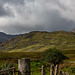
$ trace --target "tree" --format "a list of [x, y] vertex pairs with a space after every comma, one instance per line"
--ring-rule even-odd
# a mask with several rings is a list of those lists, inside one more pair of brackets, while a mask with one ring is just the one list
[[51, 48], [47, 50], [43, 53], [43, 61], [54, 64], [55, 65], [60, 63], [64, 61], [63, 60], [67, 59], [67, 58], [59, 49], [53, 48]]

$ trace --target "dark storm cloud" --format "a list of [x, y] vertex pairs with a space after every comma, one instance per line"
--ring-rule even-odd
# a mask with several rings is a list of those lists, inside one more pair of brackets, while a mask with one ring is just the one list
[[[48, 32], [53, 31], [65, 30], [69, 31], [72, 30], [75, 24], [75, 22], [67, 20], [68, 19], [63, 18], [59, 15], [60, 14], [55, 12], [57, 11], [54, 12], [53, 10], [52, 14], [50, 14], [49, 18], [47, 19], [48, 21], [49, 22], [45, 21], [47, 23], [43, 24], [41, 22], [41, 26], [40, 24], [38, 25], [31, 26], [29, 25], [19, 25], [18, 23], [15, 25], [6, 26], [4, 29], [6, 31], [7, 31], [8, 34], [10, 30], [10, 33], [14, 34], [21, 33], [23, 33], [33, 31], [50, 31]], [[48, 20], [50, 19], [51, 17], [51, 20]], [[48, 13], [48, 15], [49, 15], [49, 14]], [[18, 25], [18, 26], [17, 27], [17, 25]], [[15, 33], [15, 32], [16, 32], [17, 33]]]
[[[62, 17], [61, 14], [58, 11], [54, 10], [50, 12], [50, 14], [47, 14], [51, 16], [48, 16], [48, 19], [47, 20], [48, 20], [46, 27], [47, 26], [47, 31], [59, 31], [59, 30], [65, 30], [65, 31], [67, 30], [67, 31], [71, 31], [74, 27], [75, 26], [75, 22], [71, 20], [68, 20], [68, 19]], [[47, 26], [48, 25], [48, 26]]]
[[13, 16], [14, 15], [10, 8], [6, 6], [5, 8], [3, 4], [0, 0], [0, 17], [11, 16]]
[[[11, 34], [12, 32], [12, 34], [23, 33], [33, 31], [50, 31], [65, 30], [69, 31], [73, 29], [75, 26], [75, 1], [71, 0], [0, 0], [0, 31], [3, 31]], [[6, 16], [8, 17], [5, 17]]]
[[22, 5], [23, 7], [24, 3], [24, 0], [0, 0], [0, 15], [1, 17], [5, 16], [3, 17], [7, 16], [11, 17], [9, 16], [15, 16], [15, 15], [11, 8], [9, 7], [14, 6], [18, 5], [16, 6], [20, 5], [18, 6]]
[[1, 0], [2, 3], [5, 4], [3, 3], [14, 4], [18, 4], [16, 5], [21, 4], [19, 5], [23, 4], [24, 4], [24, 0]]

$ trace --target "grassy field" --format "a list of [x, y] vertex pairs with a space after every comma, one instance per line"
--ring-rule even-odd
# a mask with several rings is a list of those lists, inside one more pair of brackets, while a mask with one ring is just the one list
[[[43, 68], [41, 68], [43, 64], [43, 63], [39, 61], [33, 61], [35, 60], [31, 61], [31, 75], [41, 75], [41, 69]], [[65, 72], [67, 72], [71, 75], [74, 75], [75, 71], [75, 64], [67, 62], [64, 62], [64, 63], [59, 66], [61, 66], [61, 70]], [[12, 60], [14, 61], [10, 60], [2, 60], [2, 63], [0, 60], [0, 66], [3, 64], [7, 61], [9, 63], [13, 64], [16, 68], [17, 71], [18, 69], [18, 64], [17, 63], [19, 62]], [[51, 75], [49, 74], [50, 72], [50, 65], [46, 63], [45, 62], [45, 67], [46, 75]], [[16, 75], [18, 75], [17, 72]]]
[[[31, 74], [34, 75], [40, 75], [41, 73], [41, 66], [44, 64], [40, 61], [42, 60], [42, 56], [43, 52], [11, 52], [13, 53], [7, 52], [9, 53], [5, 52], [1, 52], [3, 53], [0, 53], [0, 67], [3, 63], [7, 62], [12, 63], [16, 68], [18, 71], [18, 59], [23, 58], [30, 58], [31, 60], [31, 72], [32, 70]], [[71, 75], [75, 75], [68, 70], [72, 70], [73, 69], [70, 69], [74, 67], [75, 69], [75, 62], [74, 64], [75, 58], [74, 51], [71, 52], [67, 51], [63, 51], [63, 53], [69, 57], [69, 59], [64, 61], [64, 63], [60, 65], [62, 70], [66, 72], [69, 72], [70, 74]], [[46, 75], [49, 75], [50, 67], [50, 65], [46, 63], [45, 65], [46, 67]], [[70, 62], [71, 62], [71, 63], [70, 64]], [[64, 65], [64, 66], [63, 67], [63, 65]], [[68, 67], [67, 68], [67, 66], [68, 66]]]
[[[31, 75], [41, 75], [41, 68], [43, 64], [41, 61], [42, 59], [42, 54], [44, 53], [40, 52], [42, 53], [38, 52], [18, 52], [14, 53], [16, 52], [10, 53], [6, 53], [2, 52], [4, 53], [0, 53], [0, 67], [3, 63], [4, 65], [6, 61], [7, 63], [11, 64], [10, 63], [14, 65], [16, 68], [17, 71], [18, 69], [18, 59], [23, 58], [30, 58], [31, 60]], [[48, 64], [44, 65], [46, 66], [46, 75], [49, 75], [49, 71], [50, 65]]]
[[[42, 59], [42, 56], [43, 52], [0, 52], [0, 60], [3, 59], [1, 60], [6, 59], [14, 59], [25, 58], [29, 58], [34, 60], [38, 60]], [[67, 60], [74, 61], [75, 61], [75, 50], [65, 50], [61, 51], [70, 59]]]

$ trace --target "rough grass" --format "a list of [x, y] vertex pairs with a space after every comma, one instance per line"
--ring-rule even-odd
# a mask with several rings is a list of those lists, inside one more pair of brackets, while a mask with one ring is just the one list
[[75, 75], [75, 63], [71, 62], [67, 62], [69, 61], [65, 62], [64, 63], [60, 65], [62, 71], [64, 72], [68, 72], [69, 74], [70, 75]]
[[75, 50], [63, 50], [65, 51], [61, 51], [65, 54], [67, 54], [65, 55], [69, 58], [68, 61], [75, 61]]
[[[43, 63], [42, 63], [39, 61], [40, 62], [36, 61], [31, 61], [31, 75], [41, 75], [42, 67]], [[10, 64], [10, 63], [14, 65], [17, 71], [18, 71], [18, 66], [17, 62], [12, 62], [11, 60], [7, 60], [9, 64]], [[47, 75], [49, 75], [50, 67], [50, 65], [49, 64], [45, 64], [46, 74]], [[5, 61], [2, 61], [3, 63], [0, 62], [0, 66], [3, 64], [5, 64]], [[16, 75], [18, 75], [17, 72]]]
[[0, 52], [0, 60], [7, 59], [16, 59], [25, 58], [29, 58], [34, 60], [38, 60], [42, 59], [42, 52], [14, 52], [10, 53], [6, 52], [2, 52], [1, 54]]
[[[39, 61], [41, 61], [43, 52], [7, 52], [9, 53], [5, 52], [7, 53], [4, 52], [2, 53], [0, 53], [0, 67], [2, 63], [3, 65], [4, 62], [8, 62], [14, 64], [14, 65], [16, 68], [17, 71], [18, 69], [18, 64], [17, 66], [18, 60], [18, 59], [23, 58], [29, 58], [34, 61], [31, 61], [31, 72], [32, 70], [31, 75], [41, 75], [41, 69], [42, 63]], [[46, 66], [46, 75], [49, 75], [50, 66], [48, 63]], [[71, 56], [74, 54], [70, 55], [69, 60], [65, 60], [68, 62], [67, 65], [71, 65], [71, 66], [73, 65], [69, 64], [69, 61], [72, 61], [72, 58], [75, 56]], [[67, 50], [66, 53], [64, 50], [63, 53], [64, 53], [68, 56], [70, 54]], [[64, 68], [62, 68], [63, 72], [64, 70]], [[72, 72], [71, 75], [73, 75]], [[68, 70], [65, 70], [65, 72], [66, 71]], [[69, 68], [65, 68], [67, 69]], [[75, 58], [74, 57], [74, 59], [75, 59]], [[64, 61], [64, 63], [65, 63], [65, 62]], [[69, 67], [70, 69], [70, 66]]]
[[[41, 75], [41, 69], [43, 68], [41, 68], [43, 64], [43, 63], [39, 61], [37, 61], [33, 60], [32, 62], [31, 60], [31, 75]], [[65, 72], [67, 72], [71, 75], [74, 75], [74, 73], [72, 73], [72, 69], [70, 68], [75, 68], [75, 64], [70, 63], [68, 62], [64, 62], [64, 63], [59, 66], [61, 66], [61, 70]], [[16, 70], [18, 70], [18, 63], [17, 65], [18, 62], [17, 61], [13, 62], [13, 60], [4, 60], [3, 62], [3, 59], [1, 64], [1, 61], [0, 62], [0, 67], [2, 63], [3, 64], [4, 63], [7, 61], [12, 64], [16, 67]], [[45, 64], [46, 74], [47, 75], [51, 75], [49, 74], [50, 72], [50, 65], [46, 63], [44, 63]], [[18, 75], [17, 72], [16, 75]]]
[[[35, 60], [41, 60], [42, 58], [42, 56], [43, 52], [41, 51], [37, 52], [0, 52], [0, 60], [7, 59], [14, 59], [25, 58], [29, 58]], [[71, 61], [75, 61], [75, 51], [73, 50], [63, 50], [65, 51], [61, 51], [70, 59], [67, 60]], [[47, 46], [47, 48], [48, 48], [48, 47]], [[45, 49], [46, 49], [46, 48], [45, 47]]]

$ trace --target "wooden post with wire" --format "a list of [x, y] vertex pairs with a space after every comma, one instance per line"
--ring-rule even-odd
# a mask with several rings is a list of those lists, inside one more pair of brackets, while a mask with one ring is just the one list
[[43, 64], [42, 69], [41, 75], [45, 75], [45, 66]]
[[58, 69], [59, 67], [58, 63], [55, 67], [55, 75], [58, 75]]
[[54, 64], [52, 64], [50, 70], [50, 75], [54, 75]]

